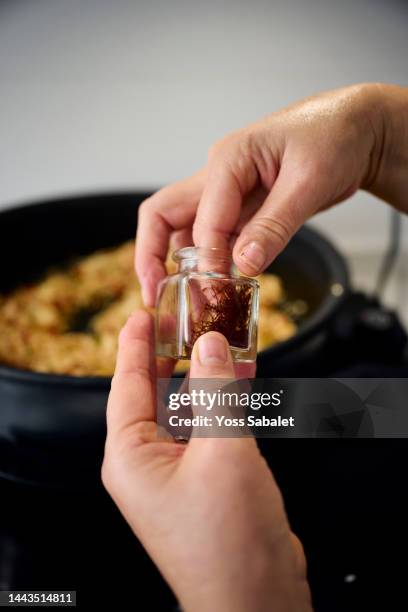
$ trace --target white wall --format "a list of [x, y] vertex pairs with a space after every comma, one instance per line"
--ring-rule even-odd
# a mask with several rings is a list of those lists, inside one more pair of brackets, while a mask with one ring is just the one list
[[[24, 200], [62, 193], [132, 187], [158, 186], [188, 174], [205, 162], [208, 146], [221, 135], [294, 100], [317, 91], [359, 81], [387, 81], [408, 85], [408, 3], [395, 0], [348, 0], [336, 1], [295, 0], [149, 1], [3, 0], [0, 4], [0, 206], [12, 205]], [[351, 202], [316, 218], [315, 224], [326, 231], [347, 253], [379, 251], [384, 243], [387, 208], [365, 194], [358, 194]]]

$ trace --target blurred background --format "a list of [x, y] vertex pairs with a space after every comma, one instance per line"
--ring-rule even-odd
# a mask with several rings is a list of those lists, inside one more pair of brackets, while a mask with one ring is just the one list
[[[0, 0], [0, 210], [41, 199], [98, 192], [149, 190], [189, 175], [206, 162], [208, 146], [225, 134], [307, 95], [357, 82], [380, 81], [408, 85], [408, 2], [401, 0], [47, 0]], [[0, 496], [3, 502], [0, 526], [0, 588], [77, 588], [79, 607], [127, 609], [130, 601], [150, 602], [149, 610], [180, 610], [155, 603], [174, 599], [100, 485], [100, 466], [105, 438], [105, 409], [110, 378], [56, 382], [47, 375], [0, 367]], [[395, 542], [407, 549], [406, 439], [344, 439], [344, 430], [330, 424], [328, 440], [299, 440], [295, 448], [278, 437], [262, 450], [283, 491], [292, 526], [305, 545], [316, 612], [394, 610], [390, 599], [405, 601], [406, 570], [395, 553]], [[284, 353], [265, 352], [260, 377], [277, 371], [336, 376], [370, 376], [407, 375], [406, 337], [397, 319], [352, 291], [334, 318]], [[0, 217], [1, 288], [49, 266], [49, 250], [71, 256], [71, 242], [82, 253], [104, 246], [134, 222], [134, 195], [130, 197], [127, 217], [98, 201], [99, 226], [90, 207], [84, 212], [83, 201], [69, 204], [72, 217], [56, 204], [43, 217], [34, 215], [23, 226], [18, 212]], [[312, 222], [342, 250], [350, 263], [355, 287], [373, 292], [389, 238], [392, 209], [362, 191], [348, 202], [316, 217]], [[383, 299], [408, 322], [408, 216], [402, 220], [401, 250]], [[332, 296], [337, 284], [324, 286], [327, 249], [319, 258], [295, 256], [292, 261], [306, 263], [319, 290]], [[65, 339], [71, 335], [62, 333], [56, 340], [65, 365]], [[373, 397], [373, 409], [384, 407], [388, 400]], [[385, 593], [386, 604], [379, 607], [379, 593]], [[23, 349], [30, 346], [23, 326]], [[359, 402], [352, 417], [362, 418]], [[127, 270], [133, 282], [132, 256]], [[26, 307], [33, 311], [31, 294]]]
[[[5, 208], [26, 201], [56, 195], [141, 188], [155, 188], [188, 175], [204, 163], [210, 145], [226, 133], [294, 101], [315, 92], [361, 81], [382, 81], [407, 85], [408, 4], [402, 0], [344, 0], [340, 2], [317, 0], [209, 0], [205, 2], [174, 0], [133, 1], [129, 0], [0, 0], [0, 207]], [[347, 203], [315, 218], [312, 223], [326, 233], [348, 255], [356, 285], [372, 290], [388, 235], [389, 209], [365, 193], [359, 193]], [[404, 317], [408, 309], [406, 257], [401, 256], [385, 297], [389, 304], [396, 305]], [[408, 220], [404, 218], [402, 247], [408, 251]]]

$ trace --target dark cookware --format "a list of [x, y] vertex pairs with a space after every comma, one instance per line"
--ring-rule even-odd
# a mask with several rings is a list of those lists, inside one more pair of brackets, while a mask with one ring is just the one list
[[[28, 482], [51, 484], [55, 486], [88, 486], [98, 483], [105, 433], [105, 407], [111, 379], [103, 377], [74, 377], [36, 373], [0, 366], [0, 475]], [[98, 249], [115, 245], [135, 236], [138, 205], [150, 194], [139, 192], [73, 197], [32, 204], [0, 212], [0, 254], [2, 265], [0, 292], [6, 292], [15, 286], [32, 280], [50, 267], [61, 263], [74, 256], [90, 253]], [[324, 341], [328, 324], [337, 311], [348, 288], [348, 274], [344, 260], [325, 238], [310, 228], [302, 228], [270, 268], [284, 278], [289, 298], [303, 298], [309, 303], [310, 312], [294, 337], [261, 353], [258, 362], [258, 375], [296, 375], [296, 368], [309, 359], [318, 345]]]

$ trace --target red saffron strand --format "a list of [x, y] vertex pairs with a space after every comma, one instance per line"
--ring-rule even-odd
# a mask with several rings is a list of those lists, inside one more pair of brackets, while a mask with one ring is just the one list
[[249, 343], [249, 328], [251, 316], [251, 305], [253, 294], [252, 287], [243, 284], [219, 283], [214, 282], [211, 286], [203, 289], [203, 294], [211, 293], [198, 316], [198, 321], [191, 321], [191, 346], [202, 335], [210, 331], [216, 331], [224, 335], [231, 346], [242, 348], [247, 348]]

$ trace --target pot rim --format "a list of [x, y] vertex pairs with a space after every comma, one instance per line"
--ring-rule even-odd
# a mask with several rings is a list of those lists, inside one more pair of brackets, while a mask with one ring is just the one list
[[[294, 348], [314, 333], [322, 328], [336, 313], [350, 289], [348, 268], [345, 260], [336, 248], [318, 231], [314, 228], [305, 225], [295, 234], [313, 250], [318, 252], [321, 258], [325, 263], [331, 283], [328, 292], [315, 312], [302, 323], [295, 335], [258, 353], [258, 358], [277, 356]], [[29, 384], [33, 383], [63, 386], [89, 388], [109, 388], [112, 377], [104, 376], [77, 376], [39, 372], [12, 367], [0, 364], [0, 377], [7, 380], [18, 381]], [[155, 190], [142, 190], [136, 191], [120, 190], [116, 191], [86, 192], [82, 194], [68, 194], [59, 198], [51, 198], [21, 204], [12, 204], [4, 209], [0, 215], [17, 213], [37, 207], [42, 207], [46, 208], [50, 205], [68, 201], [72, 202], [85, 199], [97, 206], [100, 198], [108, 198], [147, 197]]]

